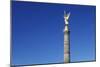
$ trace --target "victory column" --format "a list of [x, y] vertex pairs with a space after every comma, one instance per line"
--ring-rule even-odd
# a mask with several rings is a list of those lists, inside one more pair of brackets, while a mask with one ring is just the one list
[[64, 63], [69, 63], [69, 34], [68, 21], [70, 14], [71, 13], [66, 14], [65, 10], [64, 12], [64, 19], [65, 23], [64, 34]]

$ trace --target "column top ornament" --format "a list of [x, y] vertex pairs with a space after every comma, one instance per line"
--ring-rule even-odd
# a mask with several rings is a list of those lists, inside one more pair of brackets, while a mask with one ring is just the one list
[[64, 18], [65, 24], [68, 24], [69, 23], [68, 20], [70, 16], [70, 12], [66, 14], [65, 10], [64, 12]]

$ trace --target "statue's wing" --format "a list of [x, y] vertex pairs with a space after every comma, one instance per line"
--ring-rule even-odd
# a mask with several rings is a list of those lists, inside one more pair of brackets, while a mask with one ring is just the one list
[[70, 16], [70, 12], [69, 12], [66, 17], [67, 21], [68, 20]]
[[68, 20], [70, 16], [70, 11], [67, 15], [65, 11], [64, 10], [64, 14], [65, 24], [68, 24]]
[[67, 15], [65, 11], [64, 10], [64, 17], [67, 21], [69, 19], [70, 13], [70, 11]]

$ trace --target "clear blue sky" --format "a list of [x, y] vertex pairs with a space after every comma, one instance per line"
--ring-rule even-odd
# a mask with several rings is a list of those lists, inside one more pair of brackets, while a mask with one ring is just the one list
[[78, 5], [52, 4], [44, 3], [26, 2], [22, 2], [14, 1], [16, 2], [12, 2], [12, 64], [16, 65], [37, 64], [55, 63], [59, 63], [63, 62], [64, 48], [63, 38], [64, 34], [63, 32], [64, 26], [64, 20], [63, 15], [64, 17], [64, 10], [67, 12], [71, 11], [71, 15], [69, 20], [70, 36], [70, 60], [71, 62], [86, 61], [95, 60], [95, 22], [96, 24], [95, 14], [96, 10], [95, 12], [96, 7], [94, 6], [86, 6]]

